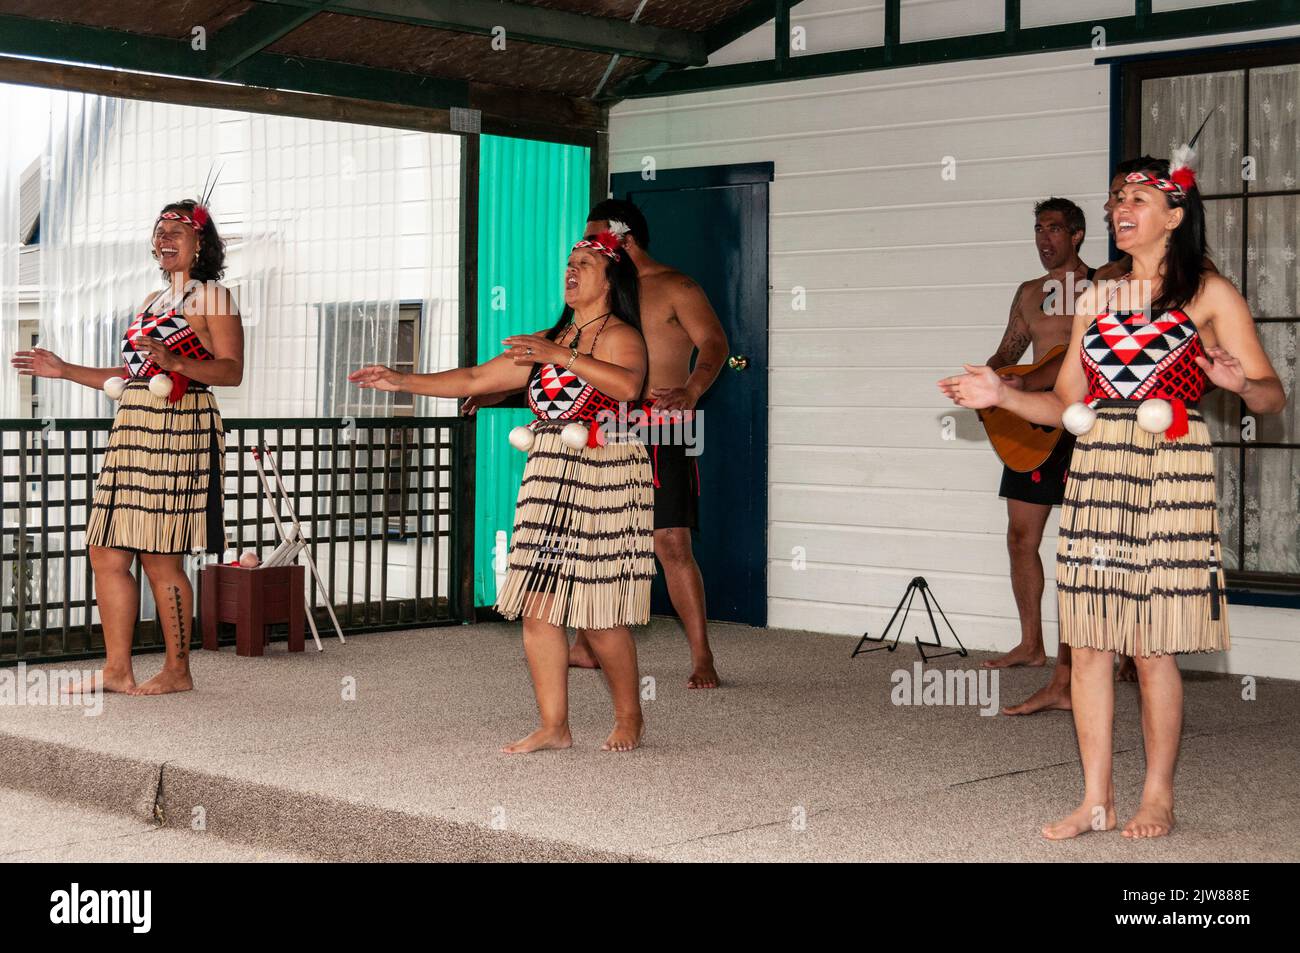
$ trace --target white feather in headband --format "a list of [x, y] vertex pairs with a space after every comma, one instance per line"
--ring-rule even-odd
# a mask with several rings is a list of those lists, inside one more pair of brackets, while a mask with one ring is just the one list
[[608, 223], [608, 230], [622, 241], [624, 237], [630, 230], [629, 226], [622, 221], [610, 219]]
[[1173, 151], [1170, 161], [1170, 179], [1186, 194], [1196, 183], [1196, 170], [1197, 160], [1196, 143], [1213, 113], [1212, 110], [1205, 118], [1200, 127], [1188, 143], [1178, 147]]

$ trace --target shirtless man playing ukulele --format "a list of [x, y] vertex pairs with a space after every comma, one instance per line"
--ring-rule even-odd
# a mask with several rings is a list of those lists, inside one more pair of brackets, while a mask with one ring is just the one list
[[[1078, 252], [1085, 235], [1085, 216], [1078, 206], [1066, 199], [1050, 198], [1035, 206], [1035, 243], [1046, 274], [1020, 284], [1012, 304], [1007, 328], [995, 353], [985, 363], [994, 368], [1015, 364], [1032, 344], [1032, 361], [1037, 362], [1055, 346], [1067, 344], [1071, 335], [1075, 302], [1095, 273], [1081, 261]], [[1007, 536], [1012, 586], [1020, 621], [1021, 641], [1015, 648], [996, 659], [984, 662], [984, 668], [1000, 668], [1022, 665], [1038, 667], [1046, 664], [1041, 611], [1045, 575], [1039, 551], [1051, 507], [1062, 503], [1073, 438], [1065, 432], [1046, 461], [1031, 473], [1019, 473], [1005, 467], [999, 494], [1007, 500], [1008, 527]], [[1025, 376], [1003, 375], [1010, 385], [1036, 391], [1052, 388], [1059, 365], [1052, 365]], [[1004, 708], [1004, 714], [1023, 714], [1024, 705]], [[1068, 646], [1060, 646], [1060, 653], [1069, 652]]]
[[[692, 411], [720, 372], [729, 350], [726, 335], [703, 290], [694, 280], [650, 257], [648, 225], [641, 211], [630, 202], [608, 198], [591, 208], [585, 230], [587, 237], [607, 228], [610, 220], [618, 220], [630, 227], [624, 245], [638, 270], [641, 325], [650, 361], [641, 401], [647, 408], [663, 414]], [[692, 672], [687, 683], [689, 688], [715, 688], [720, 685], [707, 635], [704, 583], [693, 554], [691, 532], [698, 527], [699, 481], [696, 456], [686, 455], [679, 428], [663, 425], [659, 432], [677, 431], [671, 441], [650, 448], [655, 481], [654, 543], [656, 556], [662, 568], [672, 605], [683, 624], [692, 655]], [[570, 652], [570, 666], [590, 668], [599, 666], [581, 629]], [[499, 401], [507, 395], [492, 395], [464, 405], [465, 414]], [[694, 369], [690, 359], [698, 348]]]

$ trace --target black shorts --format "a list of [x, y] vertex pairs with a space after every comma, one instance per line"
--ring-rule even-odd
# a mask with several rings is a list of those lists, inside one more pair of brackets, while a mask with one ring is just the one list
[[1063, 500], [1069, 464], [1075, 441], [1074, 435], [1064, 432], [1052, 453], [1040, 467], [1030, 472], [1020, 473], [1004, 467], [999, 493], [1000, 497], [1048, 506], [1060, 505]]
[[698, 510], [699, 486], [698, 455], [688, 455], [686, 447], [679, 441], [647, 444], [646, 450], [650, 455], [654, 480], [654, 529], [682, 527], [698, 530]]

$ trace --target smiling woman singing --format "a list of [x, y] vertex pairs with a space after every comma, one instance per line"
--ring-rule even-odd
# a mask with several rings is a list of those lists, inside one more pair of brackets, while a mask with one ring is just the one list
[[613, 699], [615, 724], [603, 747], [606, 751], [627, 751], [639, 746], [642, 728], [636, 649], [628, 626], [647, 623], [653, 574], [653, 482], [648, 454], [641, 442], [604, 442], [600, 415], [639, 398], [648, 361], [640, 332], [637, 272], [621, 242], [620, 223], [610, 222], [610, 229], [574, 244], [565, 272], [564, 309], [557, 323], [546, 332], [504, 338], [508, 351], [478, 366], [428, 374], [402, 374], [378, 364], [355, 371], [348, 378], [363, 387], [441, 397], [464, 397], [526, 389], [536, 419], [511, 441], [529, 454], [518, 496], [506, 578], [495, 607], [507, 618], [523, 617], [523, 639], [542, 724], [535, 732], [503, 748], [509, 754], [571, 746], [568, 718], [568, 647], [566, 627], [587, 629]]
[[[225, 551], [222, 485], [225, 431], [210, 385], [238, 386], [243, 376], [243, 338], [240, 318], [221, 279], [224, 272], [224, 245], [205, 203], [188, 200], [166, 205], [155, 221], [151, 249], [168, 286], [150, 295], [125, 332], [121, 345], [122, 365], [101, 368], [69, 364], [44, 347], [16, 352], [12, 362], [19, 374], [67, 380], [104, 391], [119, 402], [87, 519], [86, 539], [107, 657], [99, 677], [105, 690], [148, 696], [192, 689], [189, 661], [194, 595], [181, 560], [189, 554]], [[130, 569], [137, 554], [151, 585], [166, 646], [166, 658], [160, 674], [137, 686], [132, 668], [131, 645], [138, 609], [138, 590]]]
[[1056, 567], [1060, 641], [1072, 648], [1071, 698], [1084, 776], [1084, 801], [1063, 820], [1043, 827], [1044, 837], [1059, 839], [1116, 827], [1112, 778], [1113, 658], [1116, 651], [1135, 659], [1140, 683], [1147, 772], [1139, 808], [1122, 831], [1128, 837], [1161, 837], [1173, 828], [1173, 783], [1182, 722], [1182, 684], [1175, 654], [1226, 650], [1229, 646], [1211, 441], [1196, 403], [1214, 385], [1237, 394], [1254, 413], [1276, 413], [1286, 405], [1283, 389], [1260, 342], [1246, 302], [1229, 280], [1207, 270], [1204, 213], [1187, 146], [1180, 160], [1154, 160], [1127, 175], [1112, 215], [1117, 246], [1132, 258], [1130, 274], [1096, 286], [1080, 298], [1068, 353], [1053, 392], [1031, 393], [1010, 389], [989, 367], [966, 367], [968, 373], [939, 382], [942, 392], [963, 408], [1003, 407], [1033, 423], [1066, 428], [1080, 436], [1072, 455], [1060, 524]]

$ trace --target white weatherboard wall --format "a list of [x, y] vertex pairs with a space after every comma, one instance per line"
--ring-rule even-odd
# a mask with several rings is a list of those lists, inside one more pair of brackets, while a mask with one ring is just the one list
[[[857, 636], [879, 635], [912, 576], [924, 575], [968, 648], [1007, 650], [1020, 638], [1005, 546], [1005, 504], [997, 496], [1000, 468], [974, 415], [944, 402], [934, 383], [966, 362], [981, 362], [996, 348], [1017, 283], [1041, 273], [1032, 238], [1032, 204], [1049, 195], [1067, 196], [1084, 207], [1090, 227], [1082, 258], [1097, 266], [1107, 257], [1102, 207], [1109, 178], [1109, 72], [1092, 49], [912, 68], [624, 102], [611, 115], [611, 172], [640, 170], [647, 155], [662, 169], [772, 160], [775, 167], [770, 217], [769, 624]], [[1300, 679], [1300, 611], [1233, 605], [1231, 653], [1184, 657], [1184, 666]], [[809, 53], [879, 43], [883, 4], [810, 0], [793, 9], [792, 25], [806, 25]], [[995, 29], [1003, 3], [922, 2], [903, 6], [904, 39]], [[1126, 13], [1132, 4], [1043, 2], [1022, 3], [1026, 26]], [[1109, 49], [1104, 55], [1203, 47], [1300, 35], [1296, 28]], [[714, 64], [770, 58], [771, 25], [716, 53]], [[1041, 550], [1049, 578], [1043, 609], [1049, 652], [1057, 640], [1052, 573], [1058, 520], [1054, 512]], [[955, 181], [941, 179], [941, 163], [949, 155], [958, 163]], [[927, 632], [914, 606], [906, 637]], [[791, 309], [796, 286], [807, 290], [807, 310]], [[944, 441], [942, 420], [954, 416], [957, 439]], [[794, 569], [797, 546], [806, 552], [806, 569]]]

